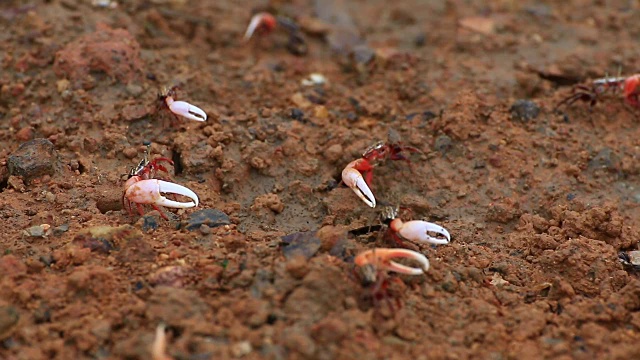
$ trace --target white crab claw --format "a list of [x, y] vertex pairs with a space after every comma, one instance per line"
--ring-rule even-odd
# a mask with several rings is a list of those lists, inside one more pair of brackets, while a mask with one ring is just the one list
[[198, 107], [186, 102], [182, 101], [168, 101], [168, 104], [170, 111], [177, 115], [184, 117], [191, 120], [200, 121], [207, 121], [207, 114], [203, 110]]
[[[409, 275], [419, 275], [424, 273], [429, 270], [430, 265], [428, 260], [423, 254], [407, 249], [396, 249], [376, 248], [364, 252], [357, 255], [355, 259], [356, 265], [361, 266], [368, 264], [371, 264], [381, 269]], [[408, 258], [417, 261], [421, 266], [420, 268], [410, 267], [391, 261], [395, 258]]]
[[271, 14], [263, 12], [257, 14], [252, 17], [244, 35], [243, 40], [246, 41], [250, 40], [253, 34], [260, 26], [264, 26], [268, 29], [273, 29], [276, 24], [275, 18]]
[[[141, 204], [150, 204], [173, 208], [189, 208], [197, 206], [199, 202], [197, 195], [191, 190], [183, 186], [173, 183], [156, 179], [140, 180], [126, 189], [125, 196], [128, 201]], [[168, 199], [160, 194], [163, 193], [171, 193], [185, 196], [190, 198], [192, 202], [179, 202]]]
[[355, 192], [357, 196], [365, 202], [369, 207], [376, 208], [376, 201], [374, 196], [364, 179], [361, 173], [349, 165], [343, 170], [342, 174], [342, 178], [343, 182]]
[[[402, 237], [411, 241], [414, 241], [422, 243], [441, 244], [448, 244], [450, 241], [450, 234], [446, 229], [433, 223], [419, 220], [414, 220], [398, 224], [399, 226], [395, 225], [396, 230]], [[433, 237], [428, 234], [428, 231], [442, 235], [444, 238]]]

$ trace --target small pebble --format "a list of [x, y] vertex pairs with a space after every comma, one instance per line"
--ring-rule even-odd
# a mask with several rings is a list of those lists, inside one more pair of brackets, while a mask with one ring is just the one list
[[614, 152], [611, 148], [605, 147], [598, 152], [588, 163], [589, 168], [594, 169], [599, 169], [616, 170], [618, 166], [619, 160], [618, 156]]
[[228, 225], [230, 224], [230, 220], [227, 214], [217, 209], [205, 209], [194, 212], [190, 215], [187, 221], [186, 225], [186, 229], [190, 231], [195, 231], [200, 229], [203, 224], [207, 225], [210, 228], [214, 228], [219, 226]]
[[453, 145], [453, 141], [452, 140], [449, 136], [445, 135], [441, 135], [436, 138], [434, 145], [434, 149], [439, 152], [443, 154], [447, 152], [451, 149]]
[[291, 259], [294, 257], [301, 255], [307, 259], [311, 258], [320, 248], [322, 244], [321, 240], [316, 236], [317, 231], [309, 231], [307, 232], [301, 232], [288, 235], [281, 237], [283, 245], [282, 250], [286, 259]]
[[301, 110], [297, 108], [292, 108], [291, 111], [290, 117], [295, 120], [301, 121], [302, 120], [304, 116], [304, 112]]
[[142, 229], [145, 233], [151, 230], [157, 230], [159, 226], [158, 219], [157, 217], [153, 216], [147, 214], [141, 218], [143, 219]]
[[134, 83], [131, 83], [126, 86], [126, 90], [128, 94], [134, 97], [136, 97], [140, 96], [143, 92], [144, 90], [142, 86]]
[[202, 224], [199, 229], [202, 235], [207, 235], [211, 233], [211, 229], [208, 225], [204, 224]]
[[518, 120], [524, 122], [537, 118], [540, 112], [540, 108], [537, 104], [532, 101], [528, 100], [521, 99], [514, 102], [510, 109], [511, 115], [512, 120]]
[[54, 228], [53, 230], [53, 234], [56, 235], [60, 235], [69, 230], [69, 224], [63, 224], [59, 226]]
[[240, 342], [234, 343], [231, 347], [231, 352], [232, 356], [237, 358], [242, 357], [251, 353], [253, 349], [251, 343], [248, 341], [242, 341]]
[[25, 192], [26, 188], [24, 183], [21, 177], [13, 176], [9, 176], [7, 181], [7, 185], [11, 188], [17, 191], [21, 192]]
[[27, 228], [24, 232], [25, 237], [26, 236], [35, 237], [43, 237], [47, 236], [49, 232], [50, 226], [49, 224], [41, 224], [43, 225], [38, 225]]
[[28, 126], [21, 129], [15, 134], [15, 138], [19, 141], [27, 141], [33, 138], [34, 135], [33, 128], [32, 128]]

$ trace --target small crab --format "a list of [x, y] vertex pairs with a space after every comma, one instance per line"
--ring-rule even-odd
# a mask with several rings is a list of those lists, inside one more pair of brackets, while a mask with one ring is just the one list
[[175, 117], [181, 116], [191, 120], [198, 121], [207, 121], [207, 114], [203, 110], [196, 106], [184, 101], [179, 101], [175, 100], [176, 94], [177, 86], [174, 86], [169, 89], [158, 95], [159, 101], [169, 109], [173, 113]]
[[[157, 207], [160, 206], [175, 208], [188, 208], [197, 206], [199, 201], [197, 195], [191, 190], [181, 185], [153, 178], [158, 170], [160, 171], [167, 172], [166, 166], [160, 164], [163, 162], [173, 165], [173, 160], [166, 158], [159, 158], [149, 161], [149, 156], [150, 144], [148, 142], [144, 157], [137, 166], [131, 169], [129, 176], [124, 186], [123, 205], [132, 215], [132, 203], [135, 203], [140, 215], [144, 214], [141, 204], [146, 204], [150, 205], [159, 212], [164, 219], [168, 220], [167, 216]], [[168, 193], [182, 195], [189, 197], [192, 201], [190, 202], [180, 202], [168, 199], [161, 194]]]
[[[426, 244], [433, 244], [440, 245], [450, 243], [451, 238], [449, 232], [443, 227], [433, 223], [420, 220], [403, 221], [398, 217], [398, 209], [387, 205], [383, 210], [381, 214], [382, 221], [388, 228], [386, 235], [394, 239], [397, 244], [401, 245], [405, 244], [403, 240], [407, 240], [413, 243]], [[430, 236], [430, 233], [441, 235], [441, 237]]]
[[[362, 267], [369, 265], [381, 270], [395, 272], [408, 275], [420, 275], [428, 271], [430, 264], [427, 258], [422, 254], [412, 250], [397, 248], [373, 248], [375, 249], [365, 251], [357, 255], [354, 260], [355, 264]], [[407, 258], [415, 260], [420, 264], [420, 268], [406, 266], [392, 261], [397, 258]]]
[[639, 99], [640, 93], [640, 74], [635, 74], [628, 77], [607, 77], [594, 80], [590, 86], [584, 85], [578, 85], [574, 87], [572, 95], [567, 97], [558, 103], [554, 109], [555, 111], [561, 106], [565, 104], [569, 106], [577, 101], [588, 102], [590, 107], [595, 106], [601, 96], [612, 89], [613, 92], [622, 91], [626, 102], [633, 107], [640, 108], [640, 103]]
[[288, 35], [287, 49], [294, 55], [303, 55], [307, 53], [307, 45], [298, 25], [293, 20], [283, 17], [277, 17], [267, 12], [259, 12], [252, 17], [243, 37], [244, 42], [248, 42], [256, 32], [263, 32], [267, 34], [273, 32], [278, 26], [285, 30]]
[[358, 197], [364, 201], [369, 207], [376, 207], [376, 201], [374, 196], [370, 189], [371, 183], [373, 179], [373, 162], [388, 160], [404, 160], [410, 165], [410, 161], [406, 156], [402, 154], [403, 151], [416, 152], [421, 152], [416, 148], [395, 143], [378, 142], [366, 149], [361, 158], [353, 161], [348, 164], [342, 172], [342, 181], [354, 191]]
[[[400, 302], [394, 290], [392, 280], [401, 281], [397, 278], [393, 278], [389, 277], [388, 272], [395, 272], [408, 275], [421, 275], [429, 269], [429, 261], [424, 255], [414, 251], [406, 249], [397, 249], [375, 248], [363, 252], [357, 255], [354, 260], [356, 267], [356, 274], [360, 283], [364, 290], [363, 298], [372, 301], [376, 307], [379, 302], [385, 300], [390, 310], [394, 312], [394, 304], [390, 301], [395, 298], [396, 302], [395, 307], [400, 307]], [[415, 260], [421, 265], [415, 268], [396, 263], [393, 259], [399, 258], [406, 258]]]

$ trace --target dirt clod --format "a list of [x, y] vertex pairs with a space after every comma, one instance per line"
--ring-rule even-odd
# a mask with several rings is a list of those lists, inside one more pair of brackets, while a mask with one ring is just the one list
[[91, 73], [101, 72], [114, 79], [126, 84], [135, 80], [141, 72], [142, 64], [140, 57], [140, 46], [134, 37], [126, 29], [114, 29], [103, 23], [98, 23], [95, 32], [82, 36], [68, 44], [56, 54], [54, 69], [57, 75], [67, 77], [76, 88], [80, 87], [84, 88], [93, 87], [93, 81], [88, 79]]

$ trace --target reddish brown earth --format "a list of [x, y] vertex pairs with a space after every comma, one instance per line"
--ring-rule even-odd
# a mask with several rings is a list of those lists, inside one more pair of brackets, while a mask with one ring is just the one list
[[[270, 9], [299, 21], [308, 50], [303, 56], [293, 54], [282, 32], [258, 36], [247, 44], [240, 41], [256, 3], [245, 1], [124, 1], [116, 9], [94, 7], [89, 0], [31, 1], [4, 1], [1, 6], [0, 194], [0, 359], [150, 359], [157, 326], [166, 324], [166, 358], [183, 359], [372, 359], [376, 358], [451, 359], [625, 359], [640, 358], [640, 281], [636, 272], [620, 263], [618, 252], [637, 249], [640, 232], [640, 110], [627, 106], [619, 94], [609, 94], [592, 109], [580, 102], [554, 113], [553, 107], [571, 92], [571, 85], [618, 72], [629, 75], [640, 69], [638, 3], [629, 1], [596, 2], [575, 0], [566, 2], [470, 1], [272, 1]], [[388, 295], [403, 305], [397, 310], [365, 300], [366, 291], [353, 276], [352, 255], [375, 246], [392, 246], [376, 233], [354, 236], [347, 231], [376, 223], [377, 211], [369, 208], [343, 185], [338, 185], [341, 170], [378, 139], [386, 140], [389, 133], [424, 153], [411, 155], [412, 166], [391, 161], [377, 166], [372, 188], [379, 202], [404, 206], [403, 218], [423, 219], [443, 225], [453, 234], [450, 245], [419, 247], [433, 265], [425, 276], [392, 276]], [[124, 174], [142, 158], [145, 140], [153, 141], [152, 155], [173, 158], [177, 164], [166, 178], [195, 190], [201, 201], [198, 208], [172, 212], [168, 222], [149, 209], [145, 219], [122, 209]], [[210, 116], [206, 123], [175, 119], [155, 102], [157, 93], [178, 84], [178, 97], [203, 108]], [[323, 74], [329, 82], [312, 87], [300, 84], [312, 73]], [[531, 100], [527, 112], [511, 106], [519, 99]], [[208, 224], [192, 223], [208, 208]], [[303, 252], [291, 256], [294, 244]]]

